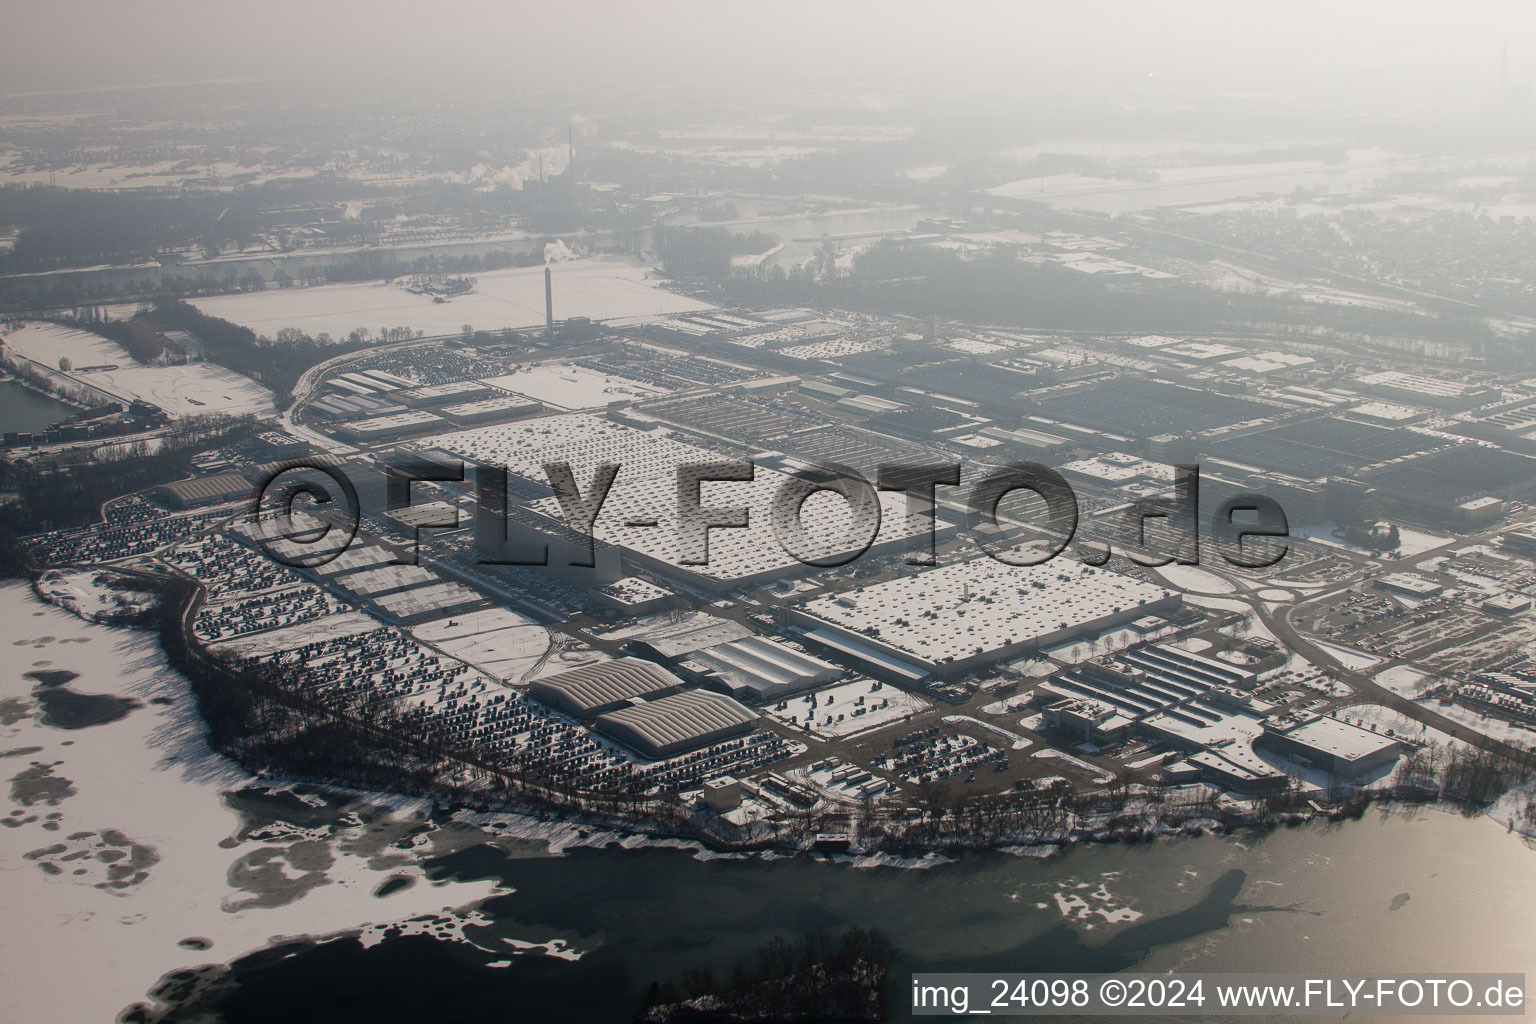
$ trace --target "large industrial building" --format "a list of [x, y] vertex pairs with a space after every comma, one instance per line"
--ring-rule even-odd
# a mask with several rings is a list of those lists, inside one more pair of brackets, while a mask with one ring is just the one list
[[543, 411], [542, 403], [518, 395], [498, 393], [494, 396], [443, 406], [438, 410], [442, 415], [458, 424], [465, 425], [509, 420], [533, 415]]
[[649, 758], [665, 758], [750, 732], [755, 726], [758, 715], [731, 698], [711, 691], [695, 689], [673, 694], [599, 715], [593, 725], [597, 730]]
[[696, 651], [679, 664], [681, 669], [696, 677], [729, 690], [733, 696], [758, 701], [774, 700], [799, 690], [834, 680], [842, 674], [838, 666], [814, 657], [771, 638], [751, 636]]
[[435, 584], [419, 586], [372, 598], [369, 602], [380, 615], [399, 623], [411, 623], [437, 617], [461, 613], [484, 606], [486, 602], [478, 592], [456, 583], [440, 582]]
[[1066, 558], [1020, 568], [984, 556], [811, 601], [790, 613], [812, 640], [868, 664], [874, 671], [917, 679], [938, 672], [961, 671], [1125, 624], [1147, 615], [1171, 612], [1181, 604], [1180, 594]]
[[1296, 711], [1264, 722], [1261, 744], [1282, 754], [1341, 776], [1354, 777], [1376, 768], [1396, 762], [1402, 746], [1394, 739], [1335, 719], [1306, 712]]
[[372, 417], [339, 425], [335, 429], [338, 434], [350, 440], [362, 442], [385, 440], [429, 432], [446, 426], [448, 422], [441, 417], [424, 410], [411, 410], [402, 412]]
[[[679, 468], [691, 464], [718, 464], [725, 461], [720, 454], [673, 439], [661, 430], [639, 430], [592, 414], [576, 413], [496, 425], [435, 437], [428, 442], [433, 449], [452, 458], [506, 467], [510, 475], [545, 496], [529, 502], [527, 510], [549, 522], [552, 535], [563, 531], [565, 516], [550, 490], [544, 467], [549, 462], [567, 462], [584, 489], [601, 463], [621, 466], [594, 527], [596, 540], [619, 549], [632, 566], [712, 590], [777, 581], [788, 575], [815, 571], [781, 546], [773, 528], [772, 511], [775, 495], [789, 478], [786, 474], [759, 464], [752, 480], [705, 484], [703, 504], [746, 506], [749, 510], [749, 527], [710, 529], [706, 565], [684, 564], [684, 550], [677, 518]], [[820, 494], [808, 500], [802, 520], [809, 548], [820, 559], [861, 550], [865, 541], [853, 529], [853, 515], [846, 502], [836, 495]], [[919, 527], [909, 522], [904, 494], [880, 491], [879, 531], [863, 558], [904, 547], [917, 541]], [[949, 528], [939, 521], [939, 532]]]
[[156, 489], [156, 497], [168, 507], [174, 509], [184, 509], [200, 505], [252, 498], [254, 491], [251, 482], [240, 473], [228, 472], [178, 481], [164, 485]]
[[584, 666], [534, 681], [529, 687], [529, 695], [562, 712], [584, 720], [624, 707], [636, 700], [648, 700], [676, 693], [682, 686], [681, 680], [660, 666], [637, 658], [623, 658]]

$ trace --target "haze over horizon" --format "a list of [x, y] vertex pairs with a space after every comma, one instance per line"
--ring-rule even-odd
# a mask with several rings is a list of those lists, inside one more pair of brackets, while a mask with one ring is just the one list
[[426, 8], [401, 2], [273, 3], [254, 10], [175, 0], [142, 4], [73, 3], [22, 5], [9, 12], [11, 45], [0, 73], [0, 91], [7, 99], [76, 90], [230, 80], [332, 84], [342, 91], [387, 94], [476, 89], [484, 100], [531, 91], [596, 98], [619, 90], [643, 107], [645, 89], [658, 90], [657, 100], [699, 89], [723, 102], [770, 97], [874, 111], [959, 95], [1011, 102], [1074, 96], [1133, 110], [1199, 104], [1326, 108], [1353, 115], [1439, 114], [1485, 107], [1499, 98], [1503, 75], [1514, 86], [1536, 78], [1536, 9], [1525, 3], [1489, 2], [1449, 9], [1438, 3], [1233, 5], [1205, 2], [1166, 6], [1100, 2], [1069, 5], [868, 3], [775, 5], [772, 15], [744, 7], [691, 2], [646, 6], [597, 2], [514, 6], [471, 0]]

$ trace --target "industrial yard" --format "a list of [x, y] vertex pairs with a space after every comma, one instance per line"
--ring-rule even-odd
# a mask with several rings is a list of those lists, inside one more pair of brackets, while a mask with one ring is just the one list
[[14, 928], [0, 931], [0, 1017], [9, 1020], [473, 1020], [686, 1022], [905, 1019], [908, 974], [1002, 969], [1171, 978], [1193, 970], [1525, 970], [1536, 798], [1536, 186], [1528, 12], [1320, 6], [1180, 16], [1148, 5], [966, 10], [885, 4], [774, 9], [457, 5], [393, 19], [346, 0], [243, 17], [149, 1], [130, 10], [20, 7], [0, 82], [0, 437], [0, 606], [11, 664], [0, 684], [0, 740], [9, 791], [0, 867]]

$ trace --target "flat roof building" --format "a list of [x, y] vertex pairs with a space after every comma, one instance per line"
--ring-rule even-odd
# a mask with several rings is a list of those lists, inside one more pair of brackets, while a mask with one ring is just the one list
[[1374, 585], [1379, 588], [1403, 594], [1410, 597], [1423, 598], [1434, 596], [1442, 592], [1443, 588], [1439, 583], [1425, 577], [1410, 573], [1393, 573], [1379, 578]]
[[333, 585], [355, 601], [362, 601], [422, 586], [444, 582], [437, 575], [417, 565], [398, 565], [388, 564], [343, 575], [333, 581]]
[[462, 380], [419, 387], [399, 392], [390, 397], [412, 408], [428, 408], [459, 403], [499, 394], [495, 389], [477, 380]]
[[739, 780], [731, 776], [721, 776], [704, 781], [702, 795], [703, 802], [718, 813], [730, 810], [740, 806], [741, 802], [741, 788]]
[[441, 417], [423, 410], [411, 410], [404, 412], [367, 418], [346, 423], [336, 427], [336, 432], [350, 440], [366, 442], [407, 436], [424, 433], [447, 426], [447, 422]]
[[156, 495], [167, 506], [176, 509], [251, 498], [254, 492], [252, 484], [241, 473], [227, 472], [177, 481], [156, 488]]
[[673, 602], [675, 595], [672, 591], [638, 577], [626, 576], [603, 586], [590, 588], [587, 595], [598, 603], [629, 615], [638, 615], [662, 610]]
[[[524, 506], [557, 533], [564, 528], [565, 515], [549, 490], [545, 463], [567, 461], [579, 481], [590, 480], [598, 465], [609, 463], [621, 466], [592, 531], [597, 541], [621, 549], [632, 570], [651, 572], [715, 590], [776, 581], [815, 570], [784, 549], [774, 536], [775, 516], [785, 514], [775, 497], [788, 478], [785, 473], [757, 464], [752, 479], [708, 484], [713, 500], [746, 506], [750, 511], [747, 528], [709, 530], [706, 565], [684, 564], [683, 533], [677, 521], [678, 470], [682, 465], [722, 463], [720, 454], [667, 436], [661, 431], [636, 429], [593, 414], [575, 413], [498, 424], [430, 438], [430, 446], [455, 458], [501, 466], [546, 494]], [[877, 536], [866, 550], [848, 503], [831, 494], [813, 497], [801, 522], [806, 532], [805, 546], [819, 559], [862, 549], [870, 557], [913, 545], [927, 524], [908, 521], [905, 496], [884, 490], [875, 497], [880, 503]], [[941, 519], [934, 528], [941, 536], [953, 527]]]
[[1132, 719], [1123, 714], [1115, 707], [1092, 700], [1067, 698], [1046, 705], [1043, 709], [1043, 721], [1047, 727], [1068, 734], [1081, 741], [1104, 744], [1118, 742], [1127, 735], [1133, 723]]
[[1012, 566], [985, 556], [925, 571], [811, 601], [790, 613], [795, 621], [809, 627], [818, 642], [830, 631], [933, 671], [957, 671], [1017, 655], [1178, 607], [1180, 594], [1119, 574], [1062, 558], [1033, 566]]
[[485, 397], [441, 407], [438, 411], [446, 418], [463, 425], [511, 420], [536, 414], [543, 410], [543, 403], [514, 394], [499, 394], [491, 397]]
[[262, 460], [277, 460], [299, 458], [309, 454], [311, 447], [309, 440], [296, 437], [285, 432], [273, 430], [259, 433], [254, 438], [256, 452]]
[[485, 602], [480, 593], [456, 583], [444, 582], [433, 585], [421, 586], [371, 599], [371, 604], [384, 616], [397, 622], [408, 623], [454, 614], [483, 606]]
[[1402, 747], [1395, 739], [1331, 718], [1299, 711], [1266, 720], [1259, 743], [1286, 756], [1299, 759], [1338, 775], [1353, 777], [1375, 768], [1395, 762]]

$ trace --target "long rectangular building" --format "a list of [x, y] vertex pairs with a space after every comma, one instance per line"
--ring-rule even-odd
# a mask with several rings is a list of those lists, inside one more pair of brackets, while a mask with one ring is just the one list
[[1265, 721], [1260, 743], [1284, 755], [1302, 759], [1318, 767], [1342, 776], [1353, 777], [1396, 761], [1402, 748], [1397, 740], [1338, 720], [1306, 712], [1294, 712]]
[[810, 630], [809, 636], [825, 644], [824, 636], [839, 635], [853, 643], [840, 648], [846, 653], [854, 645], [870, 647], [930, 672], [960, 671], [1133, 621], [1145, 615], [1170, 612], [1179, 606], [1181, 597], [1172, 591], [1065, 558], [1029, 567], [1011, 566], [984, 556], [811, 601], [790, 613], [793, 619]]
[[649, 758], [665, 758], [750, 732], [755, 726], [758, 715], [731, 698], [711, 691], [695, 689], [677, 693], [600, 715], [593, 726], [598, 730]]
[[[545, 463], [567, 462], [584, 489], [600, 464], [618, 464], [619, 471], [592, 531], [599, 542], [621, 549], [632, 570], [646, 570], [713, 590], [771, 582], [814, 570], [782, 546], [774, 523], [775, 497], [789, 475], [758, 464], [752, 480], [715, 482], [703, 485], [704, 504], [748, 507], [749, 527], [710, 529], [706, 565], [686, 564], [678, 519], [678, 469], [689, 464], [721, 464], [729, 457], [666, 436], [660, 431], [635, 429], [595, 415], [577, 412], [439, 435], [423, 443], [455, 459], [504, 467], [532, 488], [549, 494]], [[808, 552], [819, 561], [865, 548], [847, 501], [823, 492], [806, 500], [802, 519]], [[920, 527], [908, 521], [904, 494], [879, 491], [879, 527], [866, 557], [915, 544]], [[526, 508], [560, 534], [566, 518], [553, 494], [530, 501]], [[940, 519], [935, 531], [942, 535], [953, 527]]]

